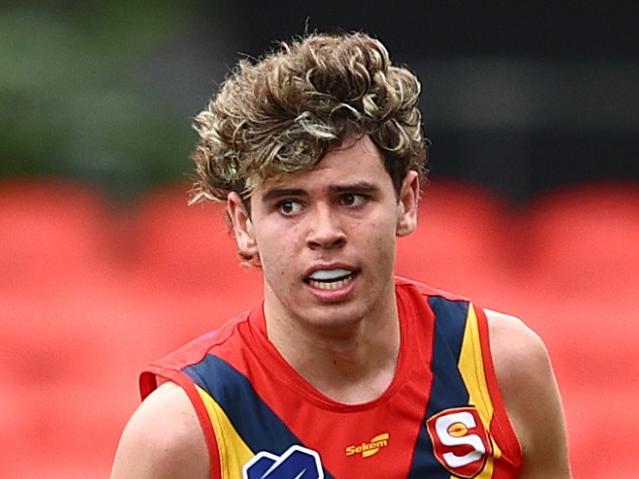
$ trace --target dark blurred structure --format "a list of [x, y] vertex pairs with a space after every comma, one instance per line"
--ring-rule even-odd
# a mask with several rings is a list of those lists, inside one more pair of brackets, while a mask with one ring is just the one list
[[[387, 44], [396, 61], [408, 64], [423, 81], [423, 105], [425, 129], [434, 142], [432, 153], [433, 175], [468, 179], [491, 187], [515, 200], [525, 200], [534, 193], [568, 183], [608, 179], [639, 180], [637, 133], [639, 128], [639, 51], [633, 44], [637, 36], [630, 3], [616, 2], [371, 2], [310, 2], [300, 9], [290, 5], [265, 9], [255, 0], [242, 0], [235, 3], [243, 50], [258, 52], [273, 38], [282, 39], [299, 32], [305, 23], [312, 29], [332, 31], [362, 29], [378, 36]], [[258, 16], [241, 16], [247, 11], [261, 11]]]
[[639, 50], [633, 47], [636, 36], [631, 2], [392, 2], [270, 2], [221, 0], [213, 2], [52, 2], [45, 8], [26, 1], [2, 8], [0, 23], [3, 65], [0, 80], [2, 176], [51, 174], [78, 177], [103, 186], [113, 195], [127, 199], [149, 185], [181, 178], [189, 173], [188, 153], [194, 139], [189, 131], [190, 117], [199, 111], [239, 55], [257, 56], [280, 40], [308, 31], [366, 30], [384, 40], [395, 60], [408, 65], [419, 74], [424, 86], [423, 104], [425, 132], [433, 140], [432, 161], [433, 178], [461, 178], [486, 185], [512, 200], [521, 201], [538, 192], [571, 183], [604, 180], [639, 181], [637, 136], [639, 128]]

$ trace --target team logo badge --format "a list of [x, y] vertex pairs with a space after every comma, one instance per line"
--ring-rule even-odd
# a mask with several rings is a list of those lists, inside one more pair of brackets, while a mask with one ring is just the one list
[[262, 450], [243, 466], [242, 473], [243, 479], [324, 479], [324, 474], [319, 455], [316, 451], [297, 445], [293, 445], [285, 453], [280, 456]]
[[491, 439], [481, 420], [477, 411], [474, 407], [461, 407], [443, 411], [427, 419], [426, 426], [433, 445], [434, 455], [444, 468], [456, 476], [466, 479], [474, 478], [484, 469], [487, 459], [492, 453]]

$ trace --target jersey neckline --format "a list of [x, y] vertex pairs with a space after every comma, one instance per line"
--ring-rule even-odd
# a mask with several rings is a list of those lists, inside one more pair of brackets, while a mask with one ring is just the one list
[[347, 404], [339, 402], [328, 397], [313, 386], [296, 371], [285, 359], [267, 337], [266, 325], [263, 302], [249, 313], [248, 320], [249, 332], [248, 345], [269, 371], [274, 379], [291, 387], [302, 397], [320, 407], [324, 409], [341, 412], [355, 412], [374, 408], [390, 400], [409, 380], [413, 366], [418, 362], [430, 362], [430, 358], [423, 358], [415, 322], [419, 313], [413, 305], [414, 300], [410, 296], [403, 283], [396, 282], [395, 291], [400, 329], [400, 346], [395, 373], [392, 381], [383, 393], [377, 398], [367, 402], [355, 404]]

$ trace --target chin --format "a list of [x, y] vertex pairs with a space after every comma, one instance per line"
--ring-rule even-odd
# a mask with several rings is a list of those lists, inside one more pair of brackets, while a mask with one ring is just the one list
[[324, 305], [308, 308], [300, 314], [301, 321], [312, 327], [323, 329], [323, 328], [332, 329], [350, 328], [360, 323], [367, 314], [366, 308], [360, 307], [353, 305]]

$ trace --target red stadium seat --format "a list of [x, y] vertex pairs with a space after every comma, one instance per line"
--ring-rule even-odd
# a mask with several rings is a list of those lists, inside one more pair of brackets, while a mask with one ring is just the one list
[[606, 186], [581, 187], [561, 191], [538, 202], [526, 223], [528, 252], [528, 263], [532, 280], [540, 287], [544, 287], [551, 295], [572, 296], [587, 293], [591, 295], [608, 297], [612, 300], [620, 295], [636, 296], [636, 288], [639, 283], [639, 186], [610, 184]]
[[567, 426], [570, 433], [569, 440], [569, 450], [573, 475], [577, 478], [595, 479], [612, 477], [619, 478], [636, 478], [634, 459], [637, 443], [632, 434], [639, 428], [639, 416], [635, 411], [635, 402], [639, 389], [636, 383], [632, 385], [606, 382], [589, 387], [564, 391], [564, 398]]
[[434, 286], [477, 297], [492, 297], [495, 283], [500, 284], [505, 273], [504, 268], [508, 260], [508, 251], [503, 248], [503, 243], [508, 240], [505, 234], [508, 224], [504, 204], [486, 190], [479, 187], [461, 183], [440, 183], [425, 188], [420, 206], [418, 229], [412, 234], [399, 240], [398, 247], [397, 270], [400, 274], [415, 278]]
[[0, 258], [0, 288], [14, 288], [47, 289], [79, 284], [100, 274], [98, 264], [104, 265], [107, 252], [108, 224], [108, 213], [106, 205], [101, 196], [83, 187], [62, 181], [49, 180], [36, 182], [0, 182], [0, 236], [2, 242]]
[[140, 254], [140, 267], [145, 278], [154, 284], [186, 294], [213, 294], [225, 297], [229, 300], [251, 305], [260, 295], [261, 289], [260, 275], [241, 266], [234, 242], [226, 226], [223, 206], [216, 204], [187, 206], [186, 186], [182, 186], [172, 190], [160, 190], [145, 197], [141, 207], [139, 234]]
[[531, 296], [527, 305], [521, 303], [519, 309], [523, 313], [526, 323], [536, 331], [544, 340], [549, 350], [560, 383], [570, 388], [605, 383], [612, 381], [616, 384], [629, 384], [636, 383], [636, 364], [639, 364], [639, 348], [635, 348], [635, 339], [639, 333], [639, 322], [633, 320], [639, 305], [638, 299], [619, 301], [584, 296], [575, 298], [547, 297], [541, 290], [536, 297]]
[[163, 331], [168, 340], [172, 340], [175, 347], [199, 334], [214, 328], [227, 319], [259, 303], [262, 295], [261, 272], [241, 265], [234, 242], [225, 223], [224, 208], [221, 204], [187, 205], [187, 187], [183, 185], [169, 189], [165, 188], [150, 193], [144, 197], [140, 207], [136, 230], [139, 259], [135, 273], [131, 278], [131, 289], [140, 300], [156, 310], [154, 317], [159, 331]]
[[639, 417], [633, 403], [639, 388], [636, 369], [639, 362], [639, 350], [635, 345], [639, 330], [639, 324], [634, 317], [639, 306], [638, 299], [597, 298], [587, 293], [572, 292], [570, 296], [550, 294], [542, 288], [529, 289], [526, 300], [521, 295], [514, 309], [519, 312], [528, 325], [542, 337], [547, 345], [562, 395], [567, 423], [570, 456], [574, 477], [593, 478], [610, 477], [613, 471], [620, 473], [616, 477], [633, 477], [630, 459], [636, 441], [628, 437], [639, 425]]
[[138, 403], [137, 376], [145, 365], [178, 345], [167, 337], [161, 327], [155, 324], [153, 304], [143, 307], [125, 295], [111, 290], [78, 290], [78, 294], [58, 297], [24, 295], [0, 296], [0, 364], [8, 365], [0, 376], [10, 377], [11, 381], [2, 381], [11, 394], [6, 400], [13, 411], [7, 416], [0, 414], [0, 436], [9, 431], [12, 455], [6, 466], [17, 473], [5, 477], [31, 477], [27, 474], [16, 474], [26, 468], [35, 475], [48, 460], [53, 472], [45, 477], [55, 477], [55, 471], [66, 471], [70, 477], [84, 477], [78, 471], [108, 471], [119, 436], [126, 421]]

